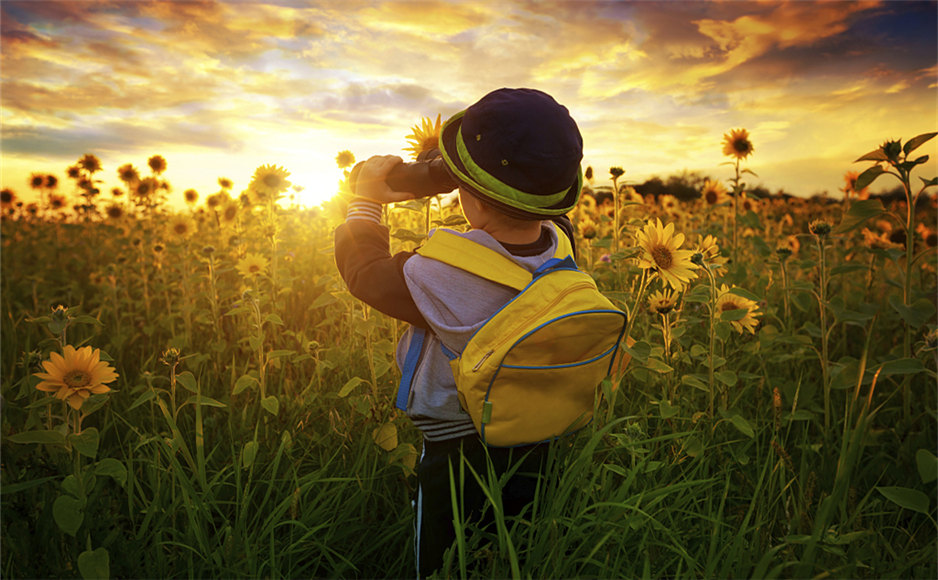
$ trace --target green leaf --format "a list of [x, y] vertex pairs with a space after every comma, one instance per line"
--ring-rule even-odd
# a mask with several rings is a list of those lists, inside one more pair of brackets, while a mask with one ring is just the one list
[[886, 487], [876, 486], [876, 489], [889, 500], [903, 508], [925, 514], [929, 514], [929, 500], [927, 495], [920, 491], [914, 489], [896, 486], [892, 487]]
[[92, 427], [84, 430], [81, 434], [69, 434], [67, 438], [74, 448], [82, 455], [92, 458], [96, 456], [99, 443], [99, 434], [97, 428]]
[[280, 316], [274, 313], [270, 313], [265, 317], [264, 322], [282, 326], [284, 323]]
[[660, 416], [664, 419], [669, 419], [679, 414], [680, 408], [676, 405], [672, 406], [668, 401], [664, 400], [659, 402], [659, 410]]
[[938, 479], [938, 458], [930, 450], [922, 448], [918, 450], [915, 457], [918, 471], [923, 483], [929, 483]]
[[709, 392], [708, 383], [701, 376], [697, 375], [687, 374], [682, 377], [682, 383], [697, 389], [705, 392]]
[[127, 477], [127, 471], [125, 466], [119, 461], [113, 458], [105, 458], [98, 462], [95, 468], [95, 475], [101, 475], [108, 476], [115, 480], [121, 487], [124, 487]]
[[51, 430], [36, 430], [34, 431], [28, 431], [17, 433], [4, 438], [7, 440], [15, 443], [26, 444], [38, 444], [65, 445], [66, 440], [65, 435], [57, 431]]
[[[833, 233], [843, 233], [851, 231], [857, 228], [869, 219], [880, 215], [885, 212], [882, 202], [878, 199], [868, 199], [853, 202], [849, 210], [844, 216], [842, 221], [833, 231]], [[860, 177], [867, 174], [871, 169], [878, 169], [877, 165], [860, 176], [857, 180], [856, 190], [861, 190], [860, 183]]]
[[[874, 165], [860, 174], [855, 181], [854, 188], [855, 191], [861, 191], [873, 183], [878, 177], [887, 172], [879, 165]], [[861, 200], [864, 201], [871, 201], [869, 200]]]
[[737, 382], [737, 376], [735, 372], [731, 370], [726, 370], [722, 371], [718, 371], [714, 373], [714, 377], [721, 382], [725, 384], [730, 387], [734, 386]]
[[73, 318], [72, 322], [76, 323], [85, 324], [93, 324], [99, 326], [105, 326], [102, 322], [96, 318], [89, 315], [80, 315]]
[[259, 384], [258, 379], [250, 375], [242, 375], [236, 382], [232, 391], [233, 396], [238, 394], [249, 388], [256, 388]]
[[854, 163], [862, 161], [888, 161], [887, 157], [881, 147], [877, 149], [866, 154], [854, 161]]
[[746, 289], [737, 287], [734, 287], [729, 290], [729, 293], [754, 301], [758, 302], [761, 298]]
[[127, 409], [130, 410], [135, 408], [156, 397], [156, 392], [151, 389], [148, 389], [142, 393]]
[[656, 372], [663, 374], [669, 373], [673, 371], [673, 368], [662, 361], [656, 358], [648, 358], [645, 362], [646, 367]]
[[426, 236], [422, 234], [419, 234], [410, 230], [401, 228], [394, 231], [391, 236], [395, 238], [403, 241], [422, 242], [426, 239]]
[[279, 399], [275, 396], [271, 395], [264, 398], [261, 402], [261, 406], [267, 411], [273, 415], [277, 415], [279, 411]]
[[94, 550], [88, 550], [78, 555], [78, 567], [82, 577], [85, 580], [91, 580], [106, 579], [110, 577], [109, 568], [109, 554], [106, 548], [98, 548]]
[[241, 459], [242, 468], [247, 468], [253, 465], [257, 455], [258, 445], [256, 441], [248, 441], [242, 450]]
[[198, 393], [199, 391], [196, 379], [192, 373], [188, 371], [185, 371], [176, 375], [177, 383], [187, 390], [193, 393]]
[[720, 319], [727, 322], [736, 321], [743, 319], [748, 313], [750, 309], [744, 308], [736, 309], [725, 310], [720, 313]]
[[922, 182], [924, 187], [934, 186], [938, 186], [938, 176], [932, 178], [929, 180], [924, 179], [926, 178], [919, 178]]
[[699, 457], [704, 451], [704, 447], [702, 442], [698, 437], [691, 435], [684, 440], [683, 444], [685, 453], [691, 457]]
[[202, 395], [192, 395], [182, 404], [190, 404], [223, 408], [227, 406], [226, 404], [215, 399]]
[[932, 132], [919, 135], [911, 139], [904, 145], [903, 150], [906, 156], [923, 144], [938, 135], [936, 132]]
[[926, 369], [919, 359], [911, 358], [903, 358], [888, 361], [883, 364], [879, 373], [880, 376], [916, 374]]
[[268, 359], [281, 358], [281, 357], [290, 356], [296, 354], [295, 350], [279, 349], [270, 351], [267, 355]]
[[928, 322], [935, 313], [935, 306], [928, 299], [922, 298], [915, 301], [910, 307], [903, 304], [901, 298], [894, 294], [889, 296], [888, 301], [889, 305], [896, 311], [910, 327], [917, 328]]
[[331, 293], [323, 293], [316, 298], [309, 307], [314, 309], [332, 305], [338, 301]]
[[755, 434], [754, 429], [750, 422], [740, 415], [735, 414], [729, 417], [729, 421], [742, 433], [748, 437], [753, 438]]
[[348, 380], [343, 387], [339, 390], [338, 395], [339, 398], [344, 398], [347, 396], [359, 385], [366, 382], [365, 380], [361, 378], [356, 376]]
[[869, 266], [861, 264], [846, 263], [836, 266], [830, 270], [830, 275], [832, 276], [859, 271], [865, 271], [869, 269]]
[[643, 362], [647, 360], [651, 350], [651, 344], [645, 341], [638, 341], [630, 346], [628, 346], [624, 343], [620, 346], [637, 361]]
[[53, 502], [53, 517], [56, 523], [62, 531], [74, 537], [83, 520], [83, 510], [85, 502], [68, 495], [61, 495]]

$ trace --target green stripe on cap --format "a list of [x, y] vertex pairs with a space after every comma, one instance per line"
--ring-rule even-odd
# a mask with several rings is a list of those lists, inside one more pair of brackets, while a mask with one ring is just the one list
[[[572, 206], [563, 208], [551, 208], [543, 207], [556, 204], [564, 199], [570, 188], [548, 195], [539, 195], [527, 193], [504, 183], [485, 171], [474, 162], [465, 145], [460, 126], [457, 130], [456, 141], [457, 154], [460, 161], [466, 168], [469, 174], [464, 173], [454, 163], [449, 151], [447, 151], [443, 139], [440, 140], [440, 149], [443, 157], [451, 170], [463, 181], [469, 184], [480, 193], [512, 207], [531, 212], [549, 215], [561, 215], [570, 210]], [[461, 111], [449, 119], [444, 126], [441, 133], [450, 125], [463, 117], [466, 111]], [[578, 168], [577, 185], [578, 191], [582, 186], [582, 167]]]

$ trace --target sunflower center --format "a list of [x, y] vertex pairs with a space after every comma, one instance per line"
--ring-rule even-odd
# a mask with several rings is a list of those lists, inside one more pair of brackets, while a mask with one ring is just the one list
[[715, 204], [717, 200], [717, 196], [716, 192], [711, 190], [706, 192], [706, 198], [705, 196], [706, 202], [710, 205], [711, 205]]
[[733, 310], [737, 310], [743, 308], [743, 306], [735, 303], [731, 300], [726, 300], [721, 306], [721, 312], [726, 311]]
[[251, 273], [259, 273], [261, 269], [259, 265], [257, 264], [250, 264], [248, 270]]
[[63, 378], [65, 385], [71, 388], [76, 388], [87, 387], [91, 382], [91, 378], [90, 374], [82, 370], [73, 370], [66, 373]]
[[733, 143], [733, 147], [737, 152], [742, 153], [746, 153], [750, 151], [750, 143], [745, 139], [736, 139]]
[[280, 176], [275, 174], [270, 174], [263, 177], [263, 181], [265, 185], [271, 188], [277, 188], [281, 187], [282, 183]]
[[671, 267], [673, 261], [673, 257], [669, 249], [664, 246], [656, 246], [651, 251], [652, 258], [653, 258], [657, 267], [662, 270], [666, 270]]

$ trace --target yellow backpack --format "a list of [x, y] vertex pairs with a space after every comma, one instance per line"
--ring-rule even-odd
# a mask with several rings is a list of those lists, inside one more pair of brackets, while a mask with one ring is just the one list
[[[625, 329], [626, 315], [601, 294], [591, 276], [577, 269], [568, 237], [555, 225], [560, 244], [554, 256], [532, 273], [500, 253], [447, 230], [438, 229], [417, 252], [423, 256], [443, 262], [486, 279], [517, 289], [521, 292], [489, 318], [472, 336], [462, 353], [454, 353], [444, 346], [443, 350], [450, 359], [461, 405], [470, 415], [484, 442], [490, 446], [509, 447], [547, 441], [582, 428], [592, 419], [597, 386], [609, 373]], [[397, 404], [406, 406], [407, 395], [423, 341], [421, 335], [412, 340], [406, 359]]]

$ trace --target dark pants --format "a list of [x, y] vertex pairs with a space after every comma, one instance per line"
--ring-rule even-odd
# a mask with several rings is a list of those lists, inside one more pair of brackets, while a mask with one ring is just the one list
[[[488, 486], [488, 473], [486, 449], [495, 471], [500, 477], [520, 461], [518, 468], [502, 488], [502, 505], [506, 516], [517, 516], [534, 498], [539, 476], [545, 468], [549, 443], [513, 448], [486, 447], [477, 435], [439, 442], [424, 441], [423, 455], [417, 468], [418, 489], [415, 504], [415, 533], [418, 577], [425, 577], [442, 566], [444, 553], [455, 539], [450, 482], [450, 463], [452, 467], [457, 502], [461, 501], [464, 521], [478, 520], [486, 501], [484, 493], [469, 469], [465, 467], [460, 494], [460, 468], [462, 456]], [[483, 525], [493, 522], [491, 510], [487, 510]]]

